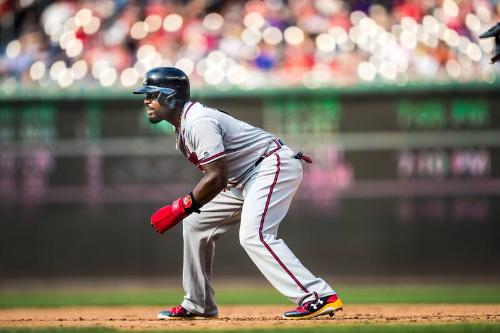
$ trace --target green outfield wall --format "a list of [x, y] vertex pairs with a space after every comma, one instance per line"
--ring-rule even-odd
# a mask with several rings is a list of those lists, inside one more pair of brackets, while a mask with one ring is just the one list
[[[362, 86], [340, 89], [285, 89], [242, 91], [194, 90], [195, 99], [276, 134], [295, 150], [302, 150], [314, 160], [314, 164], [304, 166], [304, 180], [279, 234], [312, 271], [335, 276], [466, 276], [500, 277], [500, 242], [500, 84], [478, 84], [461, 85]], [[23, 89], [11, 95], [0, 95], [0, 279], [25, 277], [120, 276], [180, 276], [182, 260], [182, 234], [180, 225], [161, 237], [150, 229], [149, 217], [157, 208], [190, 191], [202, 174], [176, 151], [172, 127], [168, 124], [151, 125], [147, 122], [140, 97], [123, 91], [93, 90], [46, 91]], [[239, 245], [235, 230], [217, 244], [215, 271], [222, 275], [260, 275]]]

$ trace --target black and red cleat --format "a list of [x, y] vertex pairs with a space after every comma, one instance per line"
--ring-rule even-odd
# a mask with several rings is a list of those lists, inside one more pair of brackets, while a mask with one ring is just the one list
[[333, 316], [337, 311], [341, 311], [343, 308], [343, 304], [336, 294], [332, 295], [326, 296], [313, 301], [306, 302], [301, 305], [294, 310], [285, 312], [282, 317], [285, 319], [295, 320], [308, 319], [323, 315], [328, 315]]
[[169, 310], [165, 310], [158, 313], [157, 316], [158, 319], [182, 319], [190, 319], [188, 320], [195, 319], [213, 319], [218, 317], [216, 316], [212, 316], [197, 314], [191, 312], [187, 310], [181, 305], [178, 306], [173, 308]]

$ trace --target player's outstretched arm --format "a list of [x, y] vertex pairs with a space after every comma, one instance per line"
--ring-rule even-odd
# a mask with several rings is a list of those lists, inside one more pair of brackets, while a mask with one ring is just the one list
[[193, 212], [199, 212], [200, 208], [211, 200], [227, 186], [227, 165], [226, 158], [223, 157], [203, 166], [204, 176], [200, 181], [192, 192], [176, 200], [170, 205], [165, 206], [156, 211], [151, 217], [151, 225], [157, 232], [162, 233], [174, 226]]

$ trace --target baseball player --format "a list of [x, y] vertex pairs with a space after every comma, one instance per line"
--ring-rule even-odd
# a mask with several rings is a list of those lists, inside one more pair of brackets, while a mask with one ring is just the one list
[[497, 24], [489, 29], [485, 32], [479, 35], [479, 38], [483, 39], [485, 38], [489, 38], [493, 37], [495, 46], [493, 57], [491, 58], [490, 63], [493, 64], [500, 61], [500, 23], [497, 23]]
[[343, 308], [342, 301], [325, 281], [315, 276], [303, 266], [283, 241], [277, 238], [278, 227], [285, 216], [302, 179], [302, 160], [311, 163], [310, 159], [300, 153], [296, 154], [278, 138], [267, 132], [236, 119], [224, 112], [206, 106], [190, 99], [190, 87], [188, 77], [180, 69], [169, 67], [158, 67], [147, 72], [142, 85], [134, 94], [145, 94], [144, 104], [151, 123], [167, 121], [175, 127], [177, 149], [192, 163], [203, 172], [203, 176], [192, 192], [184, 195], [156, 211], [151, 217], [151, 224], [157, 232], [162, 233], [182, 221], [184, 246], [183, 267], [183, 285], [185, 296], [182, 304], [169, 310], [159, 312], [158, 319], [205, 319], [217, 317], [218, 312], [212, 285], [212, 264], [215, 247], [215, 241], [239, 223], [239, 239], [242, 246], [262, 273], [277, 290], [298, 305], [296, 309], [283, 313], [283, 319], [306, 319], [328, 314], [332, 315]]

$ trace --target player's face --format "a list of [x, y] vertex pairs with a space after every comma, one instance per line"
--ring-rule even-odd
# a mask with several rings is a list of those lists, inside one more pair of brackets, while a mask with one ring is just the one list
[[159, 93], [152, 93], [150, 94], [146, 94], [146, 96], [144, 102], [149, 121], [154, 124], [161, 122], [161, 121], [166, 119], [166, 111], [160, 104], [158, 100]]

